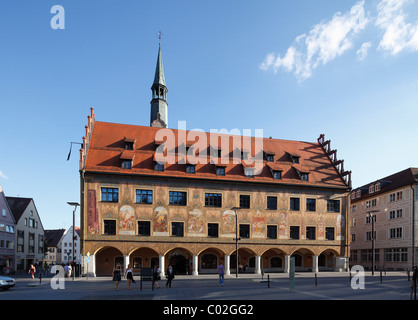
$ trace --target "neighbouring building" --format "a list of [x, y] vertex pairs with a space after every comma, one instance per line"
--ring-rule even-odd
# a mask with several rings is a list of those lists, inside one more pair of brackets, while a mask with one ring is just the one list
[[0, 185], [0, 274], [8, 274], [12, 273], [16, 271], [15, 256], [15, 220], [7, 201], [2, 188]]
[[[96, 121], [94, 110], [89, 115], [80, 155], [82, 251], [85, 271], [87, 259], [89, 271], [97, 275], [109, 275], [118, 262], [124, 269], [130, 263], [136, 273], [143, 267], [159, 266], [164, 272], [170, 263], [178, 274], [214, 273], [219, 263], [223, 261], [227, 275], [241, 266], [248, 272], [288, 272], [291, 258], [295, 259], [296, 270], [305, 271], [340, 270], [348, 268], [348, 223], [349, 193], [351, 189], [351, 174], [343, 169], [343, 160], [337, 160], [336, 153], [322, 134], [316, 142], [291, 141], [268, 138], [244, 137], [240, 135], [201, 133], [198, 137], [195, 132], [167, 128], [167, 89], [163, 72], [161, 52], [159, 48], [156, 72], [152, 86], [151, 115], [150, 127]], [[239, 234], [237, 267], [236, 235]]]
[[403, 270], [410, 269], [417, 265], [418, 247], [417, 219], [418, 207], [418, 168], [409, 168], [384, 178], [373, 181], [361, 187], [353, 189], [351, 193], [351, 244], [350, 265], [360, 265], [371, 271], [373, 262], [373, 250], [375, 270]]
[[31, 198], [10, 197], [6, 197], [9, 206], [14, 216], [16, 223], [15, 235], [16, 261], [16, 271], [27, 271], [31, 264], [41, 264], [44, 257], [44, 229], [33, 199]]
[[61, 242], [62, 258], [61, 263], [69, 263], [73, 261], [77, 264], [81, 263], [80, 262], [80, 228], [75, 227], [74, 234], [74, 252], [73, 249], [73, 226], [66, 230], [62, 238]]
[[61, 250], [62, 244], [62, 239], [66, 230], [64, 229], [52, 229], [48, 230], [45, 230], [45, 239], [47, 250], [46, 254], [45, 255], [45, 262], [48, 264], [58, 264], [62, 263], [62, 248]]

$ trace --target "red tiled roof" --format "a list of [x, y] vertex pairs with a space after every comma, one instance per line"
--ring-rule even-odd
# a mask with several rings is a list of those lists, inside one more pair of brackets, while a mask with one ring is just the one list
[[[195, 137], [185, 141], [178, 142], [179, 132], [182, 136], [186, 132], [173, 129], [168, 129], [111, 123], [95, 121], [93, 127], [86, 157], [86, 161], [83, 169], [87, 172], [114, 173], [138, 175], [147, 175], [197, 179], [215, 179], [221, 181], [245, 181], [250, 183], [261, 182], [277, 184], [287, 184], [342, 188], [348, 188], [346, 184], [320, 144], [316, 142], [305, 142], [263, 138], [263, 150], [267, 153], [275, 155], [275, 162], [267, 162], [263, 153], [263, 163], [261, 173], [250, 179], [244, 175], [244, 160], [234, 159], [233, 138], [249, 139], [245, 137], [217, 134], [214, 138], [226, 138], [230, 140], [229, 150], [226, 150], [230, 160], [228, 164], [219, 161], [225, 168], [225, 176], [216, 175], [216, 164], [210, 163], [210, 133], [205, 133], [208, 142], [200, 147], [206, 150], [208, 156], [205, 164], [197, 163], [195, 173], [186, 173], [186, 161], [181, 164], [177, 162], [172, 164], [165, 163], [165, 171], [161, 172], [154, 171], [155, 160], [155, 151], [158, 145], [156, 137], [158, 130], [170, 130], [175, 138], [175, 150], [167, 150], [177, 152], [179, 146], [190, 146], [191, 142], [197, 141]], [[125, 158], [126, 153], [124, 144], [125, 136], [135, 140], [135, 150], [129, 152], [134, 155], [131, 169], [122, 169], [121, 164], [121, 154]], [[301, 181], [289, 154], [300, 156], [298, 167], [298, 171], [309, 172], [309, 181]], [[271, 169], [282, 171], [282, 180], [273, 179]], [[255, 155], [255, 140], [254, 136], [251, 140], [251, 148], [250, 157]], [[177, 160], [183, 157], [175, 155]]]

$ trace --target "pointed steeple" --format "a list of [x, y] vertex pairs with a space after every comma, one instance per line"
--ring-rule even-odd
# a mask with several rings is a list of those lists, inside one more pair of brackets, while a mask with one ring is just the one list
[[[154, 80], [151, 88], [152, 92], [151, 108], [151, 112], [150, 125], [153, 127], [167, 127], [168, 121], [168, 111], [167, 109], [168, 105], [166, 100], [167, 90], [164, 73], [161, 50], [161, 44], [159, 44], [159, 49]], [[160, 39], [161, 41], [161, 34]]]
[[164, 75], [164, 71], [163, 66], [161, 51], [161, 45], [159, 45], [159, 48], [157, 62], [155, 75], [153, 85], [159, 84], [160, 85], [166, 86]]

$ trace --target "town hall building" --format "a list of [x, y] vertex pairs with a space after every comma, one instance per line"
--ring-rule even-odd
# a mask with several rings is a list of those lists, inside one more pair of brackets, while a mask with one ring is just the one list
[[328, 141], [322, 134], [315, 142], [305, 142], [217, 133], [197, 133], [168, 127], [167, 91], [160, 47], [158, 53], [156, 71], [151, 90], [150, 127], [97, 121], [93, 108], [89, 115], [80, 155], [81, 215], [81, 242], [85, 273], [88, 254], [88, 271], [96, 275], [110, 275], [115, 265], [120, 264], [124, 270], [130, 264], [137, 275], [142, 268], [159, 266], [164, 273], [170, 263], [177, 274], [194, 274], [215, 273], [220, 262], [225, 266], [226, 274], [233, 274], [237, 270], [254, 273], [269, 272], [289, 272], [290, 258], [294, 257], [297, 271], [347, 270], [348, 264], [348, 223], [349, 193], [351, 189], [351, 173], [344, 170], [343, 160], [338, 160]]

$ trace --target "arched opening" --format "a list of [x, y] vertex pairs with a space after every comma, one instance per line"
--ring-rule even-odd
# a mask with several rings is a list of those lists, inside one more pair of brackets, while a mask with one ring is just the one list
[[199, 273], [206, 274], [215, 273], [219, 272], [217, 270], [217, 268], [222, 260], [223, 265], [224, 263], [225, 265], [224, 257], [224, 253], [221, 251], [215, 248], [209, 248], [202, 251], [199, 255]]
[[314, 255], [310, 250], [302, 248], [294, 252], [294, 253], [290, 256], [295, 258], [295, 271], [312, 271], [313, 265], [313, 257]]
[[273, 272], [284, 272], [285, 262], [285, 253], [282, 251], [278, 249], [270, 249], [263, 253], [263, 254], [261, 258], [261, 268], [266, 272], [272, 273]]
[[[238, 248], [238, 273], [254, 272], [255, 268], [255, 254], [251, 249], [243, 248]], [[230, 272], [232, 273], [236, 273], [237, 264], [237, 260], [236, 251], [235, 251], [231, 254], [230, 259]]]
[[336, 262], [336, 255], [334, 251], [332, 250], [324, 250], [318, 257], [318, 266], [320, 271], [330, 271], [335, 270]]
[[165, 257], [166, 263], [166, 268], [170, 265], [174, 268], [174, 273], [178, 275], [181, 274], [190, 274], [192, 269], [192, 259], [193, 257], [191, 253], [187, 250], [183, 248], [176, 248], [171, 250], [167, 253]]
[[124, 272], [123, 268], [124, 266], [123, 260], [123, 255], [121, 251], [113, 247], [106, 247], [101, 249], [95, 254], [96, 258], [96, 276], [111, 276], [114, 268], [118, 264], [120, 264], [122, 268], [122, 272]]
[[158, 253], [154, 250], [149, 248], [139, 248], [131, 252], [129, 260], [131, 265], [133, 269], [134, 274], [138, 272], [140, 272], [141, 268], [151, 268], [155, 265], [159, 266], [159, 257]]

